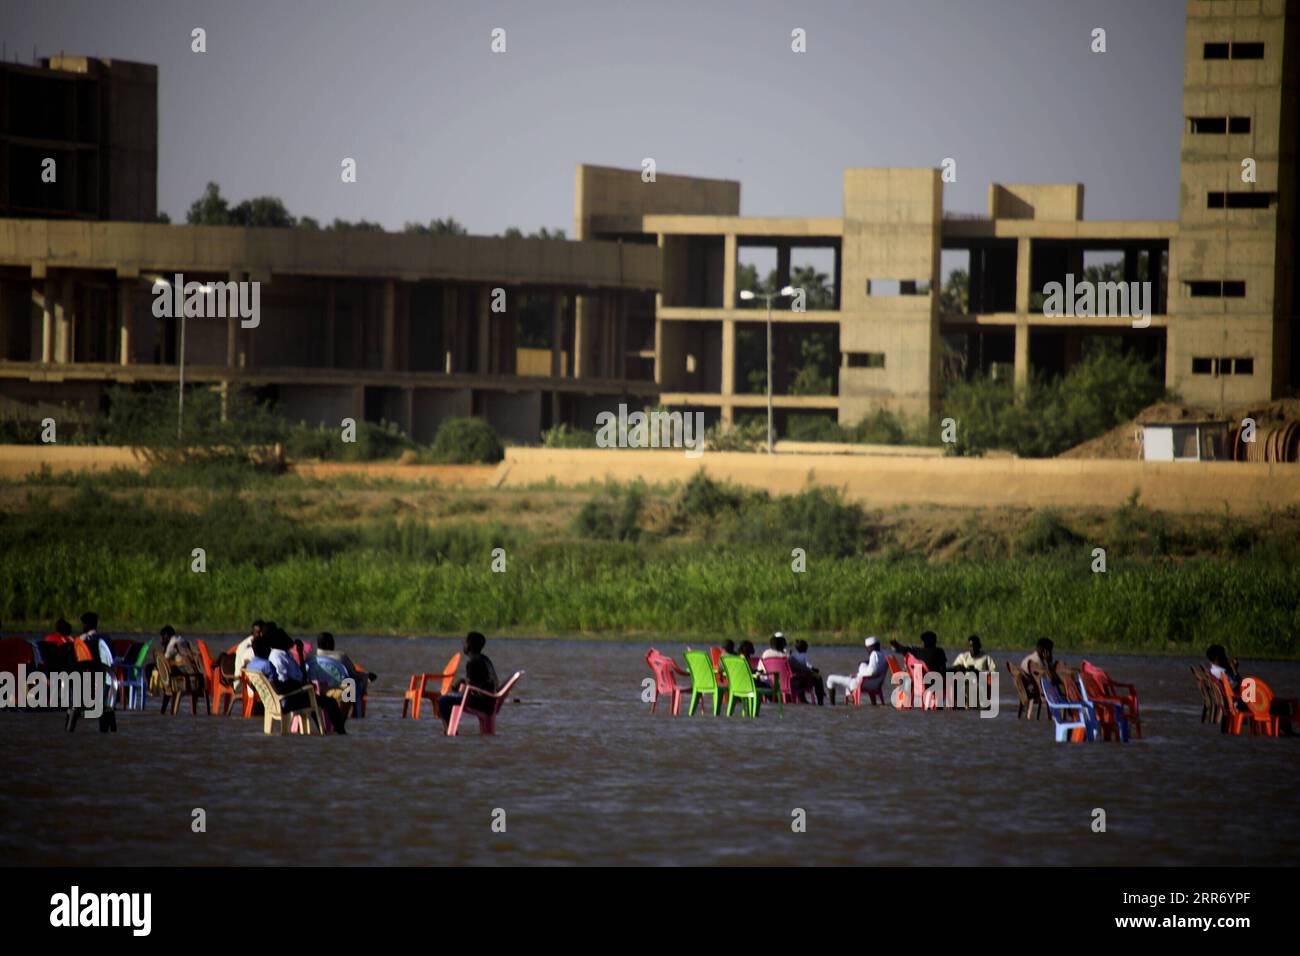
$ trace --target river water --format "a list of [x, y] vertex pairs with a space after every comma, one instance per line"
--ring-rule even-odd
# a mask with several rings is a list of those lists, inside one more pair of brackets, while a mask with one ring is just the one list
[[[1146, 738], [1127, 744], [1055, 744], [1050, 720], [1017, 720], [1015, 690], [1003, 679], [1000, 716], [983, 720], [974, 712], [900, 712], [888, 707], [765, 707], [758, 720], [671, 717], [665, 702], [653, 716], [642, 699], [647, 643], [491, 639], [487, 651], [501, 676], [527, 671], [493, 738], [480, 736], [471, 717], [458, 738], [445, 738], [436, 719], [401, 720], [402, 695], [411, 671], [439, 671], [459, 640], [348, 637], [338, 644], [382, 678], [370, 694], [368, 718], [351, 721], [347, 737], [263, 737], [260, 719], [158, 715], [156, 697], [147, 712], [119, 713], [117, 735], [99, 735], [92, 720], [67, 735], [58, 714], [0, 713], [0, 864], [580, 864], [1229, 864], [1292, 864], [1300, 849], [1295, 823], [1300, 740], [1225, 736], [1199, 721], [1201, 702], [1186, 659], [1095, 655], [1114, 678], [1138, 685]], [[1300, 695], [1300, 665], [1288, 662], [1242, 663], [1283, 696]], [[850, 672], [861, 653], [851, 648], [813, 648], [821, 672]], [[206, 832], [194, 832], [195, 809], [204, 810]], [[1105, 832], [1093, 832], [1097, 809], [1105, 810]], [[659, 649], [680, 658], [681, 645], [661, 643]], [[234, 642], [207, 638], [214, 651]]]

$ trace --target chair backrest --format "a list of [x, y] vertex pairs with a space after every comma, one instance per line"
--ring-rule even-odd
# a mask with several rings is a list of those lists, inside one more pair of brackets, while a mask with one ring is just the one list
[[233, 684], [235, 679], [235, 667], [236, 653], [233, 651], [227, 651], [222, 654], [218, 660], [218, 669], [220, 677], [229, 684]]
[[733, 696], [753, 696], [756, 692], [756, 688], [748, 660], [744, 656], [723, 654], [719, 659], [727, 679], [729, 692]]
[[[1113, 691], [1113, 682], [1107, 673], [1103, 669], [1085, 660], [1081, 662], [1081, 670], [1084, 675], [1092, 678], [1096, 683], [1099, 695], [1106, 696], [1111, 696]], [[1089, 687], [1090, 694], [1093, 688]]]
[[75, 661], [80, 662], [90, 662], [96, 659], [87, 641], [80, 637], [76, 637], [73, 642], [74, 654]]
[[688, 650], [683, 654], [693, 685], [693, 690], [698, 692], [717, 691], [717, 683], [710, 655], [703, 651]]
[[1060, 689], [1067, 703], [1083, 703], [1083, 697], [1080, 691], [1079, 672], [1062, 662], [1057, 662], [1056, 673], [1060, 680]]
[[129, 663], [133, 663], [132, 659], [135, 653], [135, 649], [138, 645], [136, 641], [125, 638], [111, 639], [111, 645], [114, 658]]
[[503, 705], [506, 701], [510, 693], [526, 673], [523, 671], [518, 671], [513, 674], [500, 689], [493, 694], [494, 701], [493, 714], [499, 713]]
[[440, 694], [446, 695], [450, 692], [461, 658], [461, 652], [456, 652], [448, 661], [442, 672], [445, 676], [442, 682], [440, 690]]
[[245, 669], [242, 673], [244, 678], [254, 690], [261, 702], [266, 712], [273, 717], [282, 717], [280, 698], [265, 675], [257, 671]]
[[892, 674], [902, 672], [903, 668], [897, 659], [894, 655], [886, 655], [886, 663], [890, 673]]
[[709, 651], [712, 667], [715, 672], [720, 668], [720, 660], [721, 656], [724, 652], [724, 648], [717, 646], [712, 646]]
[[1070, 702], [1064, 699], [1054, 684], [1049, 677], [1044, 675], [1038, 678], [1039, 683], [1044, 700], [1049, 704], [1049, 708], [1054, 708], [1062, 706], [1067, 706]]
[[208, 648], [205, 641], [200, 639], [196, 641], [202, 665], [202, 670], [204, 675], [211, 674], [213, 662]]
[[31, 642], [23, 638], [10, 636], [0, 638], [0, 671], [12, 673], [16, 676], [18, 665], [23, 663], [29, 669], [35, 669], [38, 663], [38, 659], [36, 649]]
[[1271, 689], [1262, 679], [1255, 677], [1244, 677], [1242, 687], [1242, 700], [1253, 715], [1257, 717], [1266, 717], [1270, 715], [1274, 694]]
[[781, 657], [760, 658], [760, 670], [771, 676], [776, 676], [780, 678], [782, 687], [789, 690], [793, 674], [789, 659]]
[[1030, 693], [1032, 685], [1028, 683], [1027, 676], [1019, 666], [1013, 662], [1007, 660], [1006, 667], [1008, 672], [1011, 677], [1021, 704], [1028, 705], [1034, 696]]
[[165, 689], [171, 678], [171, 667], [162, 650], [155, 648], [153, 651], [153, 658], [155, 667], [161, 684]]
[[1226, 677], [1222, 679], [1215, 679], [1206, 671], [1205, 678], [1205, 686], [1208, 691], [1215, 706], [1225, 715], [1232, 713], [1234, 697], [1230, 685], [1226, 683]]
[[312, 674], [313, 670], [317, 675], [323, 675], [324, 679], [322, 683], [331, 688], [341, 687], [350, 676], [346, 667], [341, 661], [317, 654], [312, 656], [308, 660], [307, 670], [309, 679], [322, 679]]
[[661, 694], [665, 693], [672, 694], [676, 688], [675, 679], [673, 675], [674, 663], [671, 659], [652, 648], [647, 654], [646, 659], [654, 675], [656, 683], [656, 691]]
[[151, 637], [139, 646], [138, 654], [135, 662], [137, 666], [143, 666], [149, 659], [153, 645], [153, 641]]
[[1108, 696], [1106, 686], [1096, 677], [1095, 672], [1085, 668], [1076, 674], [1082, 693], [1083, 700], [1087, 702]]

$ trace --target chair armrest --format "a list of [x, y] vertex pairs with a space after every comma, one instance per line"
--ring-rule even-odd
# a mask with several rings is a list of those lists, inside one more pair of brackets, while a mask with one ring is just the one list
[[462, 695], [467, 696], [471, 693], [476, 693], [482, 696], [493, 698], [498, 698], [502, 695], [500, 691], [495, 692], [491, 692], [466, 683], [461, 688]]

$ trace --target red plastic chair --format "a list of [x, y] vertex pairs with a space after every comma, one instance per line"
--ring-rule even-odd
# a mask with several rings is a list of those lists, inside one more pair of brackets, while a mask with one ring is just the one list
[[23, 638], [10, 636], [0, 638], [0, 672], [7, 672], [12, 674], [17, 678], [19, 664], [25, 665], [26, 672], [36, 671], [38, 664], [37, 651], [31, 642]]
[[922, 693], [922, 709], [929, 710], [939, 710], [939, 696], [934, 690], [925, 690], [925, 677], [929, 672], [928, 667], [921, 661], [909, 653], [905, 657], [905, 661], [912, 683], [912, 694], [914, 698], [919, 689]]
[[[227, 715], [233, 712], [235, 698], [237, 694], [235, 686], [238, 678], [234, 673], [234, 656], [237, 650], [233, 649], [224, 653], [212, 666], [209, 684], [211, 689], [212, 713]], [[222, 670], [223, 660], [229, 664], [229, 674]]]
[[[458, 651], [449, 660], [441, 673], [425, 673], [412, 675], [403, 702], [402, 718], [406, 718], [409, 710], [412, 719], [419, 720], [422, 701], [426, 699], [436, 706], [439, 697], [449, 692], [462, 656]], [[429, 685], [437, 682], [437, 689]]]
[[[867, 688], [867, 694], [870, 702], [874, 705], [884, 703], [884, 682], [878, 680], [875, 686]], [[849, 692], [846, 698], [846, 702], [851, 701], [854, 706], [861, 706], [861, 698], [864, 687], [868, 679], [862, 678], [855, 689]]]
[[[467, 713], [479, 719], [480, 734], [493, 735], [496, 731], [496, 717], [511, 691], [524, 675], [523, 670], [514, 674], [499, 691], [490, 693], [467, 684], [463, 687], [463, 692], [460, 702], [452, 709], [446, 732], [446, 736], [456, 736], [463, 715]], [[476, 693], [484, 697], [490, 698], [492, 702], [490, 710], [483, 711], [467, 706], [471, 693]]]
[[806, 703], [805, 696], [808, 690], [802, 690], [796, 693], [793, 688], [794, 674], [787, 658], [770, 657], [760, 659], [760, 671], [777, 679], [781, 695], [782, 703]]
[[659, 697], [667, 695], [671, 697], [671, 710], [673, 715], [678, 716], [681, 698], [684, 692], [690, 692], [690, 686], [680, 686], [676, 680], [676, 675], [689, 676], [689, 672], [685, 670], [672, 659], [651, 648], [646, 655], [646, 660], [654, 675], [656, 692], [655, 697], [651, 702], [651, 713], [655, 712]]
[[[1120, 702], [1123, 707], [1124, 715], [1135, 736], [1141, 738], [1141, 729], [1138, 696], [1135, 685], [1113, 681], [1104, 670], [1084, 660], [1080, 666], [1084, 674], [1092, 677], [1097, 683], [1102, 694], [1106, 697]], [[1089, 687], [1090, 697], [1092, 692]]]
[[904, 673], [904, 669], [893, 654], [886, 656], [886, 662], [889, 672], [889, 685], [891, 689], [890, 699], [896, 709], [910, 709], [912, 705], [911, 694], [900, 696], [894, 692], [902, 685], [894, 679], [894, 675]]
[[1240, 699], [1225, 672], [1220, 679], [1222, 691], [1226, 704], [1223, 721], [1223, 731], [1233, 735], [1239, 735], [1251, 715], [1248, 711], [1238, 709], [1237, 704]]

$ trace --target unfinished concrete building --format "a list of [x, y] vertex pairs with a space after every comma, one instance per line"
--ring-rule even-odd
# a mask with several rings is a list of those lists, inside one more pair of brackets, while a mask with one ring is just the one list
[[[780, 432], [800, 415], [852, 423], [879, 406], [919, 418], [935, 413], [944, 377], [992, 374], [1025, 385], [1032, 375], [1068, 372], [1097, 340], [1112, 339], [1160, 364], [1168, 386], [1194, 402], [1247, 403], [1295, 393], [1300, 380], [1295, 264], [1300, 0], [1189, 4], [1178, 221], [1087, 221], [1082, 184], [992, 184], [984, 215], [945, 213], [940, 169], [847, 169], [840, 217], [742, 217], [738, 182], [583, 165], [576, 170], [574, 241], [155, 225], [156, 85], [152, 66], [62, 57], [32, 68], [0, 64], [0, 202], [0, 398], [26, 403], [101, 403], [108, 383], [175, 383], [179, 370], [179, 320], [150, 312], [159, 281], [259, 281], [263, 314], [254, 329], [233, 318], [189, 320], [184, 354], [188, 382], [253, 388], [292, 419], [336, 425], [342, 417], [391, 421], [424, 442], [448, 416], [481, 415], [514, 440], [532, 442], [552, 423], [593, 424], [598, 412], [622, 402], [698, 410], [726, 423], [766, 413], [766, 317], [761, 300], [741, 298], [745, 257], [767, 256], [779, 287], [814, 277], [803, 311], [774, 300], [773, 403]], [[1113, 279], [1151, 283], [1150, 320], [1135, 328], [1131, 315], [1047, 315], [1048, 285], [1082, 277], [1099, 262]], [[76, 190], [42, 190], [41, 158], [73, 156]], [[944, 294], [949, 261], [969, 275], [962, 295]], [[121, 104], [150, 101], [125, 122]]]

